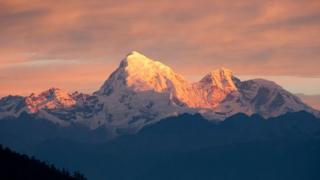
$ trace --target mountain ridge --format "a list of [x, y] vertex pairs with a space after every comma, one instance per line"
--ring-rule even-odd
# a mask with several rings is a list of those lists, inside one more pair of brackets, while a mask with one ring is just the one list
[[185, 113], [200, 113], [208, 119], [222, 120], [233, 115], [241, 112], [248, 115], [255, 114], [259, 114], [265, 118], [274, 117], [290, 112], [306, 111], [319, 116], [319, 112], [313, 109], [304, 103], [298, 98], [275, 83], [264, 79], [257, 79], [242, 81], [233, 75], [232, 71], [226, 68], [220, 68], [207, 73], [199, 82], [188, 82], [182, 75], [175, 73], [173, 69], [165, 65], [160, 62], [149, 58], [134, 50], [126, 56], [120, 63], [119, 67], [111, 74], [103, 84], [100, 89], [92, 94], [84, 94], [76, 92], [69, 93], [58, 88], [53, 88], [38, 94], [32, 94], [26, 97], [18, 96], [9, 96], [5, 97], [0, 100], [0, 118], [10, 117], [18, 117], [23, 111], [64, 126], [68, 126], [75, 123], [84, 125], [94, 129], [104, 126], [114, 134], [118, 134], [119, 131], [135, 132], [145, 126], [156, 122], [167, 117]]

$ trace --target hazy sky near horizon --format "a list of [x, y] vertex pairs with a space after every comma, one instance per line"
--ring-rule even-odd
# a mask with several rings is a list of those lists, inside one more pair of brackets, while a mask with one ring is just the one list
[[190, 79], [195, 79], [203, 76], [214, 68], [225, 67], [233, 70], [236, 74], [244, 79], [255, 77], [271, 79], [295, 93], [320, 94], [320, 0], [271, 0], [267, 1], [255, 0], [231, 0], [227, 1], [213, 0], [188, 0], [178, 1], [164, 0], [160, 1], [152, 0], [104, 0], [67, 0], [0, 0], [0, 96], [11, 94], [20, 94], [24, 95], [44, 90], [54, 86], [71, 91], [76, 90], [87, 92], [96, 91], [110, 73], [117, 67], [120, 61], [129, 51], [136, 50], [152, 58], [160, 60], [171, 67], [179, 73]]

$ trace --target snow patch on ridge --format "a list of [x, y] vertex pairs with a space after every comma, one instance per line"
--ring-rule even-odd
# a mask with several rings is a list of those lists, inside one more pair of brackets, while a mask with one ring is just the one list
[[29, 111], [32, 113], [35, 113], [42, 109], [58, 109], [69, 108], [76, 105], [76, 102], [69, 93], [62, 90], [58, 88], [52, 88], [39, 94], [31, 94], [30, 96], [26, 97], [25, 102]]

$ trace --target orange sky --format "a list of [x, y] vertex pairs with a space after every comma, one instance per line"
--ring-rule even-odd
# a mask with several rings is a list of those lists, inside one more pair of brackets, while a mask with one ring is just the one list
[[164, 0], [160, 1], [150, 0], [133, 1], [129, 0], [106, 1], [94, 0], [57, 0], [53, 1], [37, 0], [1, 0], [0, 5], [0, 96], [11, 94], [29, 94], [33, 92], [38, 92], [53, 86], [59, 87], [69, 90], [77, 90], [87, 92], [97, 90], [113, 69], [117, 67], [120, 60], [130, 51], [137, 50], [170, 66], [178, 72], [188, 77], [200, 77], [211, 70], [222, 66], [230, 68], [241, 77], [270, 77], [293, 92], [312, 94], [320, 94], [320, 0], [279, 0], [275, 1], [247, 0], [216, 1], [212, 0], [188, 0], [180, 1]]

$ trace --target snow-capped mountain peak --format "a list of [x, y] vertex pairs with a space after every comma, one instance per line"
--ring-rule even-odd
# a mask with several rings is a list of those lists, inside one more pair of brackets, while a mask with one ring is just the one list
[[234, 82], [233, 72], [231, 70], [224, 68], [221, 68], [214, 70], [209, 73], [203, 78], [200, 81], [201, 84], [207, 84], [215, 87], [228, 92], [235, 91], [237, 90], [237, 88]]
[[126, 57], [124, 58], [120, 64], [122, 64], [126, 66], [130, 65], [139, 64], [145, 64], [152, 63], [152, 61], [155, 61], [136, 51], [131, 51], [133, 52], [128, 53]]
[[96, 94], [103, 94], [107, 95], [116, 90], [122, 89], [124, 88], [132, 90], [136, 92], [141, 91], [150, 91], [162, 92], [166, 91], [171, 90], [175, 87], [174, 84], [183, 84], [187, 81], [180, 75], [176, 73], [169, 67], [165, 65], [158, 61], [149, 58], [135, 51], [133, 51], [127, 55], [125, 59], [122, 60], [117, 70], [115, 70], [101, 88]]
[[33, 113], [34, 113], [42, 109], [52, 109], [65, 108], [69, 108], [76, 105], [76, 102], [69, 93], [58, 88], [50, 88], [49, 90], [42, 92], [38, 94], [34, 94], [34, 93], [27, 97], [26, 96], [25, 102], [29, 111]]
[[147, 57], [138, 52], [134, 51], [126, 56], [120, 63], [119, 67], [111, 74], [98, 91], [90, 95], [75, 92], [71, 94], [58, 88], [53, 88], [38, 94], [32, 94], [26, 97], [15, 97], [11, 96], [0, 99], [0, 118], [11, 117], [17, 117], [23, 112], [31, 113], [40, 118], [66, 126], [76, 122], [94, 129], [103, 125], [114, 134], [118, 134], [117, 130], [130, 132], [134, 132], [149, 124], [154, 123], [166, 117], [184, 113], [193, 113], [198, 112], [210, 119], [221, 120], [240, 112], [250, 115], [256, 113], [261, 115], [266, 118], [278, 116], [288, 112], [305, 111], [315, 114], [320, 114], [305, 104], [299, 99], [273, 82], [265, 80], [254, 80], [242, 81], [235, 77], [230, 69], [220, 68], [212, 71], [207, 74], [198, 82], [192, 83], [185, 80], [182, 76], [175, 72], [168, 66], [158, 61]]

